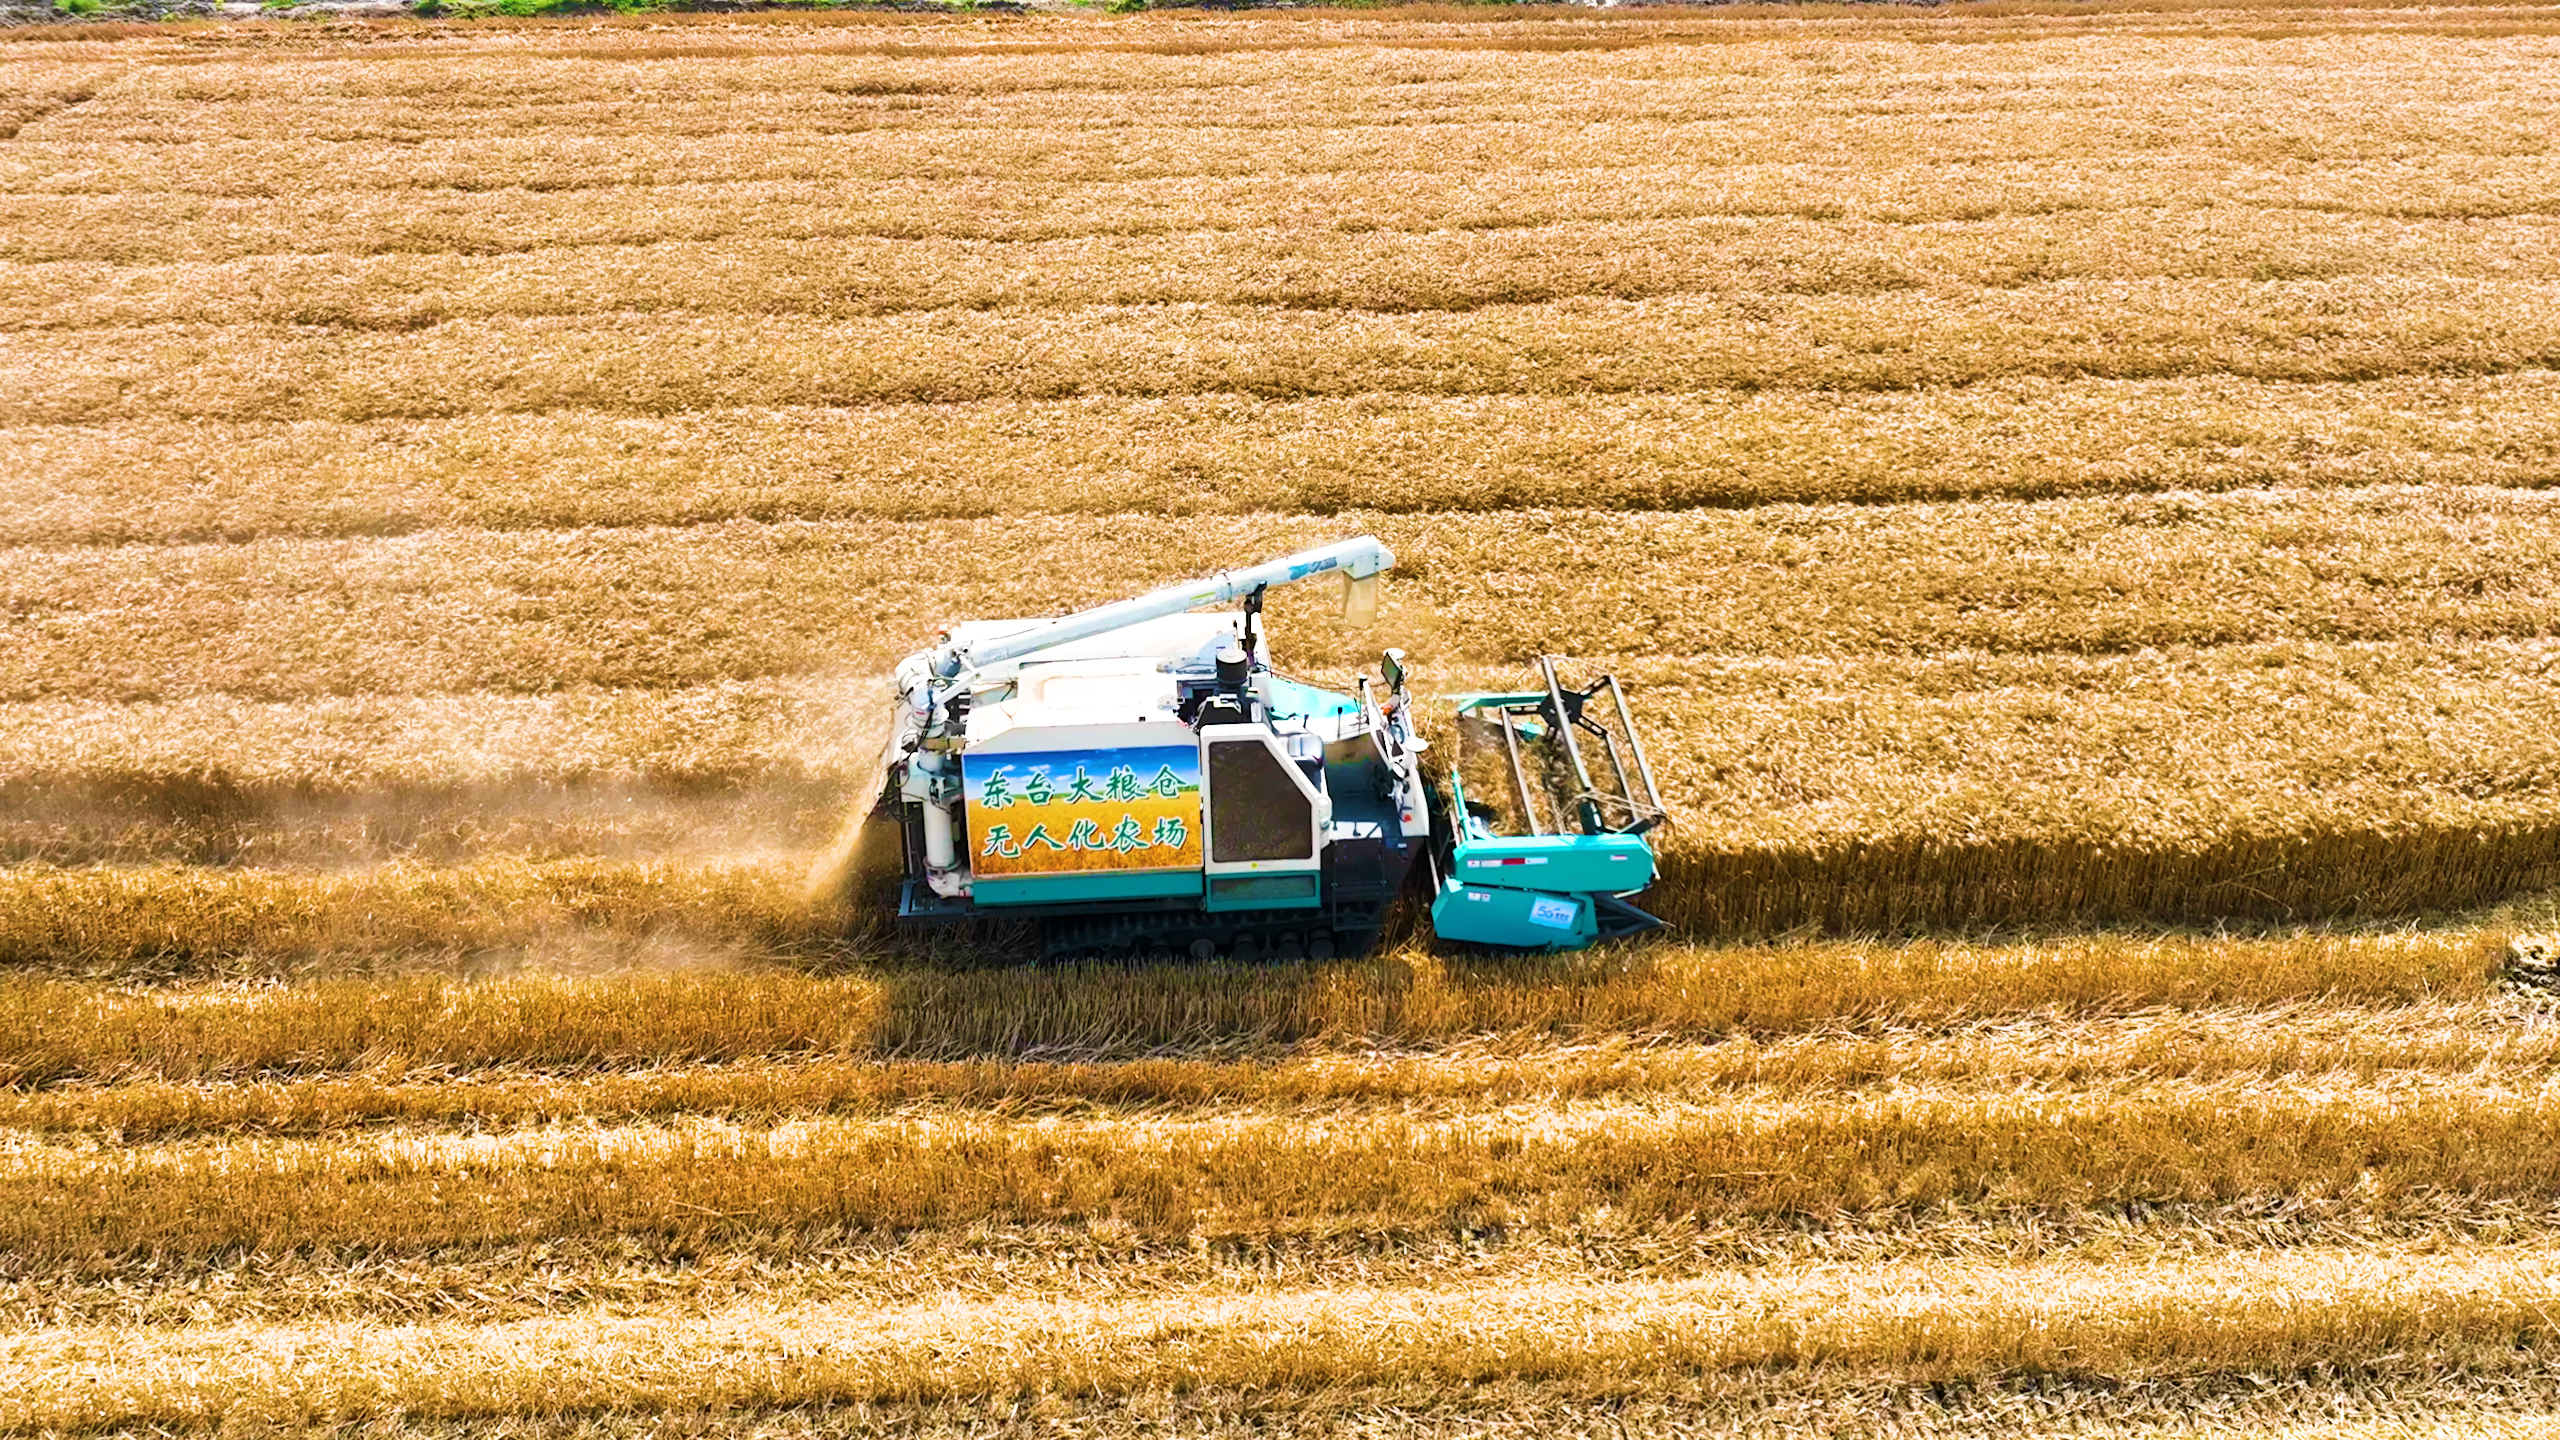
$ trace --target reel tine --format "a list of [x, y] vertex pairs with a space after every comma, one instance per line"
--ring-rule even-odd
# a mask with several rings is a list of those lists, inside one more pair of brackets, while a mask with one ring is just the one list
[[[1669, 819], [1622, 687], [1614, 674], [1604, 674], [1585, 688], [1568, 688], [1558, 672], [1563, 657], [1541, 655], [1538, 662], [1547, 697], [1538, 707], [1541, 715], [1555, 725], [1579, 791], [1569, 803], [1580, 807], [1586, 833], [1642, 834]], [[1600, 739], [1616, 788], [1598, 787], [1572, 730], [1578, 728]], [[1606, 692], [1610, 706], [1594, 719], [1590, 702]], [[1625, 810], [1625, 824], [1615, 823], [1611, 807]], [[1617, 723], [1614, 731], [1605, 721], [1613, 713]]]

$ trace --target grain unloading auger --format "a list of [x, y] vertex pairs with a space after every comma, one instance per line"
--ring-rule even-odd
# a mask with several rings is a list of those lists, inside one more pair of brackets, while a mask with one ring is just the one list
[[[975, 920], [1038, 921], [1045, 953], [1320, 958], [1369, 949], [1410, 878], [1428, 876], [1434, 927], [1452, 941], [1530, 950], [1570, 949], [1658, 924], [1627, 901], [1654, 878], [1647, 832], [1664, 813], [1616, 682], [1573, 690], [1542, 660], [1543, 694], [1469, 696], [1459, 701], [1460, 754], [1467, 731], [1491, 724], [1502, 734], [1527, 834], [1497, 834], [1495, 807], [1470, 803], [1454, 766], [1445, 797], [1427, 777], [1401, 652], [1385, 651], [1379, 679], [1361, 675], [1350, 693], [1327, 692], [1275, 672], [1260, 619], [1267, 590], [1323, 575], [1339, 583], [1345, 619], [1368, 624], [1391, 553], [1375, 538], [1362, 537], [1056, 619], [960, 622], [897, 668], [898, 708], [873, 821], [903, 857], [897, 913], [913, 925]], [[1614, 787], [1594, 787], [1583, 751], [1596, 743], [1612, 768]], [[1545, 787], [1558, 824], [1548, 827], [1535, 797]]]

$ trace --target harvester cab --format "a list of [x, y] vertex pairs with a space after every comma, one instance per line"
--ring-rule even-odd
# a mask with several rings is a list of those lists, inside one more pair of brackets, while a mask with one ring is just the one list
[[1622, 896], [1650, 882], [1653, 858], [1641, 835], [1662, 813], [1614, 681], [1581, 691], [1564, 688], [1548, 663], [1547, 722], [1512, 713], [1537, 697], [1470, 697], [1461, 716], [1502, 715], [1504, 732], [1535, 750], [1583, 720], [1605, 690], [1645, 788], [1585, 795], [1583, 832], [1507, 838], [1479, 832], [1430, 785], [1401, 653], [1385, 652], [1382, 676], [1338, 693], [1292, 680], [1274, 669], [1260, 615], [1269, 588], [1324, 576], [1339, 586], [1344, 618], [1363, 625], [1375, 616], [1379, 578], [1395, 559], [1375, 538], [1363, 537], [1056, 619], [956, 623], [897, 668], [898, 703], [874, 823], [896, 836], [898, 915], [917, 926], [972, 920], [1037, 921], [1045, 954], [1317, 959], [1369, 949], [1419, 861], [1454, 905], [1443, 933], [1470, 943], [1540, 949], [1572, 948], [1638, 928]]

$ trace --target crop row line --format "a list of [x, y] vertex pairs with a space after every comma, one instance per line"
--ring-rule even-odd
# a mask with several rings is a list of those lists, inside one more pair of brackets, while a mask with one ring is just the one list
[[1565, 1397], [1618, 1392], [1629, 1383], [1748, 1370], [1805, 1376], [1889, 1373], [1908, 1381], [1985, 1380], [2024, 1375], [2146, 1377], [2372, 1371], [2380, 1354], [2389, 1373], [2506, 1375], [2531, 1367], [2552, 1336], [2553, 1259], [2543, 1248], [2430, 1255], [2311, 1251], [2109, 1267], [2073, 1262], [1910, 1264], [1696, 1280], [1463, 1285], [1417, 1291], [1342, 1285], [1245, 1296], [950, 1301], [877, 1311], [742, 1305], [689, 1316], [578, 1315], [501, 1324], [75, 1327], [0, 1341], [0, 1424], [37, 1429], [340, 1417], [451, 1417], [766, 1405], [1228, 1387], [1320, 1393], [1395, 1382], [1446, 1389], [1530, 1375]]
[[[492, 259], [515, 256], [666, 249], [679, 245], [835, 241], [887, 245], [967, 244], [1009, 248], [1134, 239], [1175, 240], [1256, 233], [1271, 227], [1252, 218], [1140, 221], [1080, 226], [988, 227], [977, 217], [953, 216], [951, 227], [926, 231], [908, 225], [855, 223], [686, 229], [681, 233], [522, 240], [494, 236], [467, 242], [388, 234], [364, 246], [225, 248], [203, 253], [143, 254], [120, 245], [103, 254], [47, 254], [26, 231], [0, 239], [0, 262], [13, 267], [56, 266], [90, 273], [144, 271], [205, 262], [348, 262], [391, 259]], [[1444, 234], [1509, 234], [1578, 225], [1645, 222], [1800, 221], [1899, 229], [1981, 226], [2064, 215], [2093, 216], [2228, 214], [2301, 215], [2417, 223], [2476, 224], [2500, 220], [2541, 221], [2560, 215], [2560, 207], [2525, 206], [2488, 213], [2469, 207], [2458, 210], [2357, 209], [2326, 202], [2220, 198], [2174, 203], [2144, 199], [2120, 205], [2054, 200], [2012, 207], [1970, 204], [1950, 215], [1895, 214], [1843, 215], [1837, 203], [1610, 209], [1577, 214], [1477, 214], [1382, 221], [1373, 217], [1345, 218], [1314, 234], [1339, 240], [1379, 235], [1422, 237]], [[675, 182], [654, 188], [719, 189], [701, 182]]]
[[1818, 256], [1780, 236], [1648, 219], [1420, 236], [1390, 245], [1371, 232], [1342, 240], [1322, 267], [1305, 262], [1303, 241], [1265, 230], [1225, 232], [1217, 244], [1123, 242], [1102, 256], [1092, 246], [903, 240], [844, 246], [675, 242], [433, 264], [402, 257], [322, 265], [186, 262], [150, 270], [0, 263], [0, 336], [114, 337], [191, 324], [287, 326], [301, 332], [413, 332], [470, 319], [533, 320], [594, 314], [936, 321], [962, 312], [1016, 315], [1191, 304], [1244, 307], [1286, 315], [1462, 317], [1495, 308], [1590, 301], [1754, 304], [1849, 296], [1918, 295], [1983, 304], [2067, 292], [2086, 284], [2278, 285], [2312, 275], [2326, 284], [2409, 274], [2423, 261], [2437, 278], [2529, 278], [2548, 237], [2517, 234], [2501, 245], [2473, 220], [2451, 254], [2333, 233], [2269, 236], [2160, 263], [2141, 247], [2191, 238], [2092, 227], [2068, 237], [2047, 236], [2038, 261], [2026, 266], [1994, 237], [1942, 235], [1873, 245], [1833, 224]]
[[[292, 65], [300, 76], [318, 64], [453, 59], [618, 61], [876, 57], [945, 59], [989, 56], [1082, 54], [1204, 57], [1269, 52], [1399, 49], [1425, 53], [1469, 50], [1553, 52], [1880, 38], [1913, 46], [1986, 45], [2079, 38], [2119, 38], [2128, 27], [2149, 38], [2187, 39], [2225, 35], [2259, 41], [2296, 37], [2433, 35], [2496, 38], [2540, 32], [2543, 14], [2534, 6], [2471, 4], [2432, 8], [2420, 16], [2338, 15], [2337, 8], [2220, 4], [2173, 15], [2064, 14], [1964, 15], [1961, 30], [1938, 19], [1898, 23], [1869, 13], [1812, 15], [1801, 10], [1739, 14], [1717, 26], [1638, 27], [1619, 16], [1587, 31], [1548, 18], [1536, 33], [1441, 23], [1417, 29], [1395, 24], [1314, 36], [1240, 36], [1193, 23], [1178, 39], [950, 40], [945, 31], [923, 29], [918, 38], [812, 43], [773, 31], [739, 41], [686, 29], [663, 35], [621, 34], [609, 45], [553, 37], [528, 45], [503, 25], [427, 48], [382, 41], [350, 54], [322, 45], [282, 44], [268, 31], [246, 46], [197, 32], [183, 51], [125, 37], [99, 44], [88, 25], [19, 27], [18, 38], [70, 56], [142, 59], [154, 69], [180, 71]], [[923, 24], [916, 11], [888, 18], [860, 11], [793, 15], [791, 26]], [[652, 14], [650, 28], [668, 30], [669, 14]]]
[[1758, 387], [1616, 397], [1491, 393], [1451, 403], [1400, 393], [1273, 401], [1227, 391], [1182, 398], [703, 408], [662, 418], [573, 409], [415, 421], [196, 421], [158, 417], [0, 427], [0, 542], [39, 549], [415, 535], [437, 530], [643, 529], [731, 522], [966, 521], [1142, 514], [1388, 515], [1551, 506], [1624, 513], [2145, 496], [2167, 491], [2325, 490], [2347, 496], [2394, 484], [2543, 489], [2560, 477], [2560, 439], [2545, 422], [2560, 373], [2525, 369], [2503, 377], [2343, 383], [1995, 379], [1881, 396]]
[[18, 1141], [0, 1150], [0, 1243], [20, 1259], [49, 1264], [116, 1256], [194, 1257], [332, 1247], [407, 1254], [531, 1239], [629, 1236], [715, 1246], [744, 1236], [941, 1232], [977, 1225], [1110, 1225], [1150, 1239], [1633, 1227], [2005, 1212], [2024, 1216], [2252, 1201], [2340, 1204], [2371, 1223], [2439, 1214], [2448, 1198], [2488, 1208], [2546, 1203], [2560, 1177], [2548, 1140], [2560, 1110], [2549, 1081], [2518, 1093], [2414, 1077], [2379, 1089], [2178, 1085], [2114, 1094], [1964, 1092], [1667, 1108], [1604, 1102], [1451, 1121], [1416, 1121], [1385, 1113], [1061, 1120], [925, 1111], [887, 1119], [796, 1119], [765, 1130], [704, 1121], [600, 1128], [572, 1125], [485, 1134], [396, 1130], [302, 1138], [226, 1137], [126, 1146]]
[[[1155, 141], [1179, 133], [1214, 147], [1271, 136], [1355, 139], [1371, 132], [1467, 131], [1497, 126], [1527, 137], [1569, 138], [1590, 127], [1642, 125], [1664, 133], [1676, 145], [1687, 130], [1747, 135], [1772, 125], [1772, 105], [1723, 107], [1635, 97], [1606, 106], [1516, 96], [1496, 103], [1428, 105], [1428, 90], [1402, 96], [1407, 109], [1360, 113], [1357, 88], [1320, 84], [1302, 88], [1254, 87], [1251, 99], [1273, 113], [1252, 118], [1227, 94], [1193, 102], [1189, 91], [1169, 103], [1111, 116], [1026, 107], [1028, 113], [971, 115], [858, 108], [816, 86], [767, 125], [745, 106], [672, 115], [659, 106], [618, 133], [604, 115], [584, 126], [543, 124], [539, 115], [429, 112], [406, 126], [398, 113], [369, 115], [366, 128], [330, 129], [328, 116], [313, 115], [307, 142], [317, 150], [450, 146], [479, 137], [500, 154], [541, 141], [565, 148], [608, 141], [711, 141], [800, 145], [867, 137], [949, 143], [953, 148], [1032, 135], [1068, 142]], [[2119, 126], [2156, 117], [2157, 105], [2123, 101], [2099, 78], [2079, 92], [2049, 86], [2021, 92], [2014, 103], [1931, 100], [1919, 103], [1833, 102], [1818, 94], [1782, 106], [1789, 121], [1849, 130], [1891, 119], [2015, 128], [2023, 141], [2045, 138], [2021, 121], [2072, 116], [2085, 128]], [[117, 147], [144, 154], [264, 147], [273, 137], [261, 129], [223, 130], [209, 120], [198, 129], [157, 132], [128, 105], [122, 118], [102, 111], [92, 116], [103, 133], [75, 133], [48, 140], [57, 153]], [[2467, 148], [2456, 138], [2438, 152], [2445, 161], [2537, 153], [2475, 137]], [[104, 194], [47, 184], [42, 168], [21, 162], [8, 194]], [[1128, 172], [1149, 179], [1178, 178], [1183, 172], [1158, 166]], [[345, 189], [403, 189], [407, 186], [357, 183]], [[1313, 174], [1295, 166], [1275, 166], [1270, 173]], [[1607, 83], [1606, 77], [1577, 78], [1581, 84]], [[1310, 123], [1309, 111], [1323, 109], [1321, 123]], [[288, 100], [271, 95], [265, 109]]]
[[[534, 204], [532, 217], [495, 204], [460, 213], [405, 204], [367, 226], [312, 197], [292, 206], [277, 198], [228, 203], [242, 223], [218, 225], [224, 203], [185, 205], [184, 214], [148, 215], [147, 196], [131, 196], [108, 217], [48, 217], [38, 196], [20, 194], [1, 201], [23, 221], [0, 241], [0, 255], [18, 264], [82, 263], [140, 267], [197, 261], [519, 255], [555, 250], [747, 239], [946, 242], [1021, 245], [1135, 238], [1177, 239], [1257, 228], [1250, 215], [1219, 221], [1181, 211], [1158, 219], [1128, 212], [1147, 197], [1127, 196], [1117, 215], [1086, 218], [959, 216], [927, 210], [902, 218], [877, 190], [870, 196], [885, 218], [849, 222], [842, 205], [795, 181], [689, 179], [595, 186], [651, 192], [646, 215], [619, 206], [548, 236], [539, 221], [562, 219], [562, 206]], [[2147, 192], [2112, 204], [2087, 195], [2051, 195], [2013, 202], [1975, 192], [1935, 211], [1917, 200], [1876, 205], [1851, 198], [1726, 200], [1710, 206], [1669, 204], [1651, 180], [1662, 167], [1648, 166], [1551, 173], [1640, 186], [1651, 198], [1643, 205], [1558, 213], [1553, 202], [1534, 196], [1516, 200], [1536, 207], [1525, 214], [1500, 210], [1515, 199], [1481, 185], [1419, 212], [1407, 196], [1403, 215], [1378, 213], [1379, 196], [1357, 218], [1336, 218], [1321, 236], [1487, 233], [1614, 220], [1840, 222], [1891, 229], [2098, 214], [2259, 213], [2418, 223], [2547, 220], [2559, 210], [2509, 193], [2425, 205], [2404, 192], [2390, 199]], [[371, 238], [318, 249], [286, 243], [335, 229], [361, 229]], [[728, 191], [764, 192], [715, 209], [740, 212], [690, 220], [678, 200], [697, 210]], [[101, 218], [137, 228], [107, 239], [77, 218]], [[182, 245], [196, 228], [213, 232], [217, 241]], [[561, 192], [547, 188], [521, 190], [526, 202]], [[257, 224], [247, 241], [221, 239]], [[777, 188], [810, 191], [805, 197], [772, 194]]]
[[[1282, 596], [1291, 671], [1341, 682], [1392, 639], [1426, 666], [1523, 664], [1538, 654], [1701, 657], [1707, 664], [1815, 654], [1860, 668], [1949, 654], [2017, 661], [2170, 652], [2195, 673], [2229, 669], [2197, 658], [2237, 644], [2276, 646], [2269, 668], [2324, 663], [2344, 646], [2432, 641], [2445, 652], [2420, 673], [2485, 666], [2523, 672], [2506, 721], [2457, 693], [2440, 696], [2463, 720], [2429, 720], [2406, 744], [2425, 750], [2453, 737], [2475, 764], [2539, 753], [2485, 754], [2483, 725], [2530, 737], [2527, 698], [2546, 692], [2536, 641], [2552, 633], [2560, 493], [2442, 486], [2336, 494], [2310, 489], [2220, 495], [1636, 513], [1511, 509], [1426, 514], [1091, 516], [955, 521], [862, 520], [623, 531], [441, 531], [400, 538], [84, 550], [11, 549], [0, 615], [0, 699], [145, 702], [194, 695], [295, 702], [354, 692], [551, 691], [574, 685], [657, 688], [760, 677], [883, 673], [941, 624], [983, 612], [989, 583], [1001, 584], [1006, 614], [1064, 613], [1233, 563], [1372, 529], [1401, 557], [1377, 634], [1327, 624], [1320, 597]], [[1079, 543], [1117, 564], [1063, 569], [1024, 558]], [[2339, 696], [2352, 713], [2374, 712], [2372, 697]], [[2438, 688], [2405, 676], [2390, 691]], [[2335, 749], [2306, 730], [2311, 755]]]
[[1763, 296], [1764, 316], [1715, 298], [1509, 305], [1452, 315], [1290, 311], [1223, 305], [1117, 306], [1088, 311], [943, 311], [932, 324], [770, 317], [706, 332], [647, 312], [436, 322], [411, 333], [350, 332], [271, 324], [148, 327], [83, 336], [22, 333], [0, 339], [0, 384], [15, 389], [7, 424], [162, 416], [198, 420], [386, 420], [578, 410], [661, 416], [718, 407], [970, 400], [1171, 399], [1229, 393], [1298, 400], [1396, 392], [1467, 400], [1520, 393], [1622, 397], [1770, 386], [1879, 397], [1996, 378], [2327, 382], [2510, 375], [2555, 368], [2560, 346], [2547, 291], [2518, 283], [2434, 282], [2349, 287], [2297, 280], [2067, 287], [1975, 296]]
[[[1054, 136], [1027, 128], [1010, 148], [983, 134], [872, 130], [870, 145], [825, 133], [659, 136], [655, 145], [490, 139], [322, 144], [201, 140], [164, 146], [99, 142], [0, 161], [0, 195], [34, 201], [136, 197], [278, 201], [608, 191], [699, 184], [705, 172], [735, 181], [1082, 188], [1105, 185], [1208, 186], [1239, 179], [1309, 186], [1352, 183], [1384, 173], [1479, 183], [1487, 170], [1505, 177], [1584, 173], [1636, 146], [1682, 172], [1675, 189], [1759, 171], [1767, 198], [1837, 190], [1854, 196], [1924, 176], [1944, 200], [1943, 187], [2049, 165], [2078, 193], [2134, 167], [2081, 138], [2068, 145], [2026, 130], [2006, 150], [1949, 154], [1896, 133], [1880, 155], [1830, 152], [1783, 166], [1766, 155], [1788, 132], [1735, 136], [1722, 122], [1691, 122], [1684, 148], [1651, 122], [1618, 121], [1611, 136], [1548, 123], [1407, 121], [1399, 126], [1306, 127], [1294, 146], [1284, 130], [1205, 135], [1186, 124]], [[2407, 166], [2409, 147], [2350, 132], [2305, 176], [2292, 154], [2198, 153], [2166, 167], [2210, 191], [2236, 174], [2261, 179], [2270, 193], [2317, 194], [2350, 206], [2422, 204], [2444, 161], [2505, 169], [2498, 190], [2471, 181], [2486, 203], [2547, 202], [2551, 159], [2526, 140], [2480, 142], [2467, 152], [2455, 134], [2426, 133], [2424, 165]], [[2418, 197], [2374, 200], [2372, 169], [2404, 164]], [[2137, 172], [2156, 185], [2164, 164], [2151, 159]], [[1205, 142], [1226, 138], [1223, 154]]]
[[[2560, 1073], [2560, 1041], [2501, 1031], [2499, 1002], [2440, 1003], [2376, 1010], [2337, 1005], [2060, 1020], [1995, 1021], [1941, 1032], [1784, 1034], [1710, 1044], [1487, 1039], [1432, 1053], [1371, 1055], [1305, 1049], [1282, 1061], [1154, 1058], [1110, 1063], [1001, 1060], [947, 1062], [824, 1058], [832, 1051], [868, 1052], [899, 987], [875, 983], [841, 1036], [812, 1036], [824, 1014], [794, 1015], [790, 1033], [757, 1036], [748, 1020], [710, 1028], [684, 1012], [706, 995], [752, 1007], [776, 986], [748, 981], [675, 993], [645, 974], [602, 981], [627, 996], [600, 1020], [592, 991], [511, 1037], [474, 1024], [476, 1005], [457, 995], [437, 1014], [430, 1044], [390, 1034], [410, 987], [383, 983], [357, 992], [377, 1031], [353, 1056], [326, 1024], [290, 1036], [248, 996], [235, 1004], [255, 1019], [225, 1024], [222, 999], [164, 998], [162, 1035], [136, 1025], [123, 1032], [16, 982], [0, 989], [21, 1012], [51, 1021], [39, 1043], [2, 1035], [0, 1083], [49, 1088], [0, 1089], [0, 1127], [41, 1134], [110, 1136], [126, 1144], [214, 1135], [321, 1136], [372, 1125], [513, 1127], [717, 1117], [755, 1125], [950, 1106], [1007, 1116], [1148, 1116], [1166, 1108], [1259, 1107], [1338, 1127], [1343, 1105], [1396, 1106], [1409, 1117], [1463, 1116], [1464, 1108], [1592, 1100], [1700, 1103], [1762, 1091], [1839, 1102], [1908, 1089], [2039, 1087], [2054, 1099], [2121, 1094], [2175, 1080], [2248, 1086], [2283, 1081], [2404, 1092], [2422, 1076], [2510, 1090]], [[633, 1024], [629, 1011], [645, 1004], [675, 1011], [651, 1024]], [[545, 982], [486, 983], [537, 995]]]
[[[2476, 935], [2379, 948], [2342, 937], [2204, 950], [2136, 943], [2000, 952], [1953, 963], [1930, 950], [1830, 953], [1827, 973], [1808, 973], [1803, 954], [1650, 946], [1580, 965], [1525, 961], [1415, 990], [1403, 972], [1255, 967], [1137, 971], [1144, 983], [1069, 973], [900, 971], [899, 996], [873, 1040], [881, 1054], [917, 1056], [1142, 1054], [1163, 1046], [1287, 1044], [1327, 1034], [1375, 1035], [1393, 1044], [1493, 1032], [1718, 1034], [1874, 1015], [1881, 1006], [1918, 1020], [2004, 1014], [2048, 1004], [2103, 1011], [2128, 1003], [2231, 1004], [2337, 995], [2379, 1000], [2474, 993], [2501, 958]], [[0, 965], [37, 972], [138, 978], [416, 968], [484, 969], [529, 957], [717, 960], [774, 949], [841, 964], [858, 915], [804, 898], [805, 866], [797, 861], [643, 863], [491, 857], [457, 868], [397, 864], [336, 871], [257, 871], [201, 867], [0, 869]], [[563, 1034], [572, 1055], [590, 1055], [595, 1041], [570, 1025]], [[1859, 873], [1844, 867], [1834, 886], [1855, 892]]]
[[[1071, 55], [1205, 57], [1281, 52], [1406, 51], [1435, 54], [1456, 51], [1576, 53], [1670, 46], [1737, 46], [1778, 41], [1883, 39], [1915, 45], [2005, 44], [2079, 38], [2117, 39], [2124, 28], [2120, 17], [1968, 17], [1962, 33], [1926, 20], [1902, 30], [1868, 15], [1857, 18], [1763, 14], [1737, 18], [1728, 28], [1633, 29], [1614, 19], [1607, 30], [1568, 35], [1386, 29], [1368, 34], [1245, 38], [1199, 33], [1168, 40], [1070, 38], [1029, 41], [932, 39], [808, 45], [768, 34], [740, 43], [706, 43], [701, 36], [633, 37], [612, 46], [553, 42], [521, 47], [493, 35], [477, 37], [466, 53], [475, 60], [592, 60], [624, 62], [813, 58], [964, 59]], [[2531, 6], [2465, 4], [2439, 8], [2429, 18], [2340, 19], [2330, 7], [2282, 8], [2238, 19], [2145, 16], [2138, 32], [2146, 38], [2187, 39], [2225, 34], [2253, 40], [2329, 36], [2504, 36], [2540, 33], [2545, 16]], [[351, 54], [300, 45], [269, 50], [223, 48], [152, 54], [147, 63], [158, 71], [293, 66], [299, 80], [315, 65], [457, 59], [454, 47], [418, 48], [385, 42]], [[2446, 11], [2475, 11], [2485, 18], [2471, 23], [2443, 18]], [[837, 16], [795, 16], [800, 23]]]

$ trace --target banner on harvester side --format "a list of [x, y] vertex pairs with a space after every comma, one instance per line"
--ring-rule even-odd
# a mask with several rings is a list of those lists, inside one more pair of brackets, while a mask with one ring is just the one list
[[1203, 865], [1200, 761], [1197, 747], [1151, 747], [963, 756], [971, 865], [980, 876], [1198, 868]]

